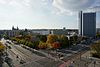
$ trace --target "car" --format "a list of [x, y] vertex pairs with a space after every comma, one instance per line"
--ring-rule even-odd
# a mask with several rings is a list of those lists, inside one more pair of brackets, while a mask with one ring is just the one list
[[8, 46], [9, 49], [11, 49], [11, 46]]
[[20, 61], [20, 65], [21, 64], [27, 63], [25, 61], [21, 59]]
[[7, 41], [6, 40], [7, 43], [11, 44], [11, 42]]

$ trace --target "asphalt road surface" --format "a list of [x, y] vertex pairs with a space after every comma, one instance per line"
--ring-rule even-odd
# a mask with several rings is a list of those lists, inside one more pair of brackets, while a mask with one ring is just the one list
[[[11, 67], [48, 67], [46, 66], [51, 67], [59, 67], [57, 66], [61, 64], [61, 62], [60, 61], [56, 61], [52, 59], [46, 57], [40, 56], [39, 55], [32, 52], [24, 48], [19, 45], [13, 44], [14, 43], [11, 44], [7, 43], [4, 39], [0, 40], [3, 41], [1, 42], [11, 47], [6, 49], [8, 50], [6, 50], [8, 54], [8, 56], [12, 61], [11, 65], [12, 64], [14, 65]], [[4, 66], [2, 67], [7, 67], [7, 65], [3, 64]]]

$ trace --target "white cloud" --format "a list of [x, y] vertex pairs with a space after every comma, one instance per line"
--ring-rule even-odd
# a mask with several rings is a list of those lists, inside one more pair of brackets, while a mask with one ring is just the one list
[[0, 7], [2, 5], [7, 6], [19, 7], [17, 6], [21, 7], [23, 6], [27, 7], [25, 6], [30, 6], [31, 0], [0, 0]]
[[[0, 19], [1, 17], [0, 21], [3, 23], [5, 23], [9, 22], [13, 24], [14, 22], [17, 23], [30, 21], [31, 22], [34, 16], [33, 13], [35, 14], [32, 10], [32, 6], [31, 8], [32, 4], [31, 5], [32, 1], [33, 0], [0, 0]], [[35, 6], [37, 6], [36, 4]], [[34, 1], [35, 1], [36, 0], [34, 0]], [[34, 3], [34, 2], [33, 1], [33, 3]]]
[[[93, 5], [96, 6], [98, 2], [100, 4], [100, 1], [99, 0], [53, 0], [52, 6], [53, 5], [53, 7], [55, 7], [56, 9], [58, 9], [59, 14], [66, 14], [67, 13], [67, 14], [72, 14], [72, 12], [77, 12], [78, 11], [89, 9], [90, 7], [93, 6]], [[57, 10], [56, 11], [57, 12]], [[96, 4], [95, 3], [96, 3]], [[95, 5], [94, 4], [95, 4]]]
[[41, 5], [44, 3], [42, 1], [38, 0], [0, 0], [0, 19], [1, 17], [0, 22], [5, 23], [5, 24], [10, 23], [15, 24], [13, 23], [18, 24], [18, 23], [21, 24], [19, 23], [25, 24], [23, 23], [31, 24], [31, 25], [35, 22], [39, 22], [38, 18], [39, 19], [41, 19], [45, 17], [45, 14], [42, 13], [44, 8], [42, 7], [45, 5]]

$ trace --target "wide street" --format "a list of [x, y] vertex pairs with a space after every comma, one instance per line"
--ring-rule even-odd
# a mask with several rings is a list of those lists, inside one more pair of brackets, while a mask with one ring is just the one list
[[[7, 50], [6, 50], [8, 54], [8, 56], [12, 61], [11, 60], [12, 67], [47, 67], [48, 66], [53, 67], [54, 65], [54, 67], [58, 65], [60, 62], [59, 61], [55, 61], [49, 58], [41, 56], [30, 51], [24, 48], [23, 48], [19, 45], [15, 45], [15, 44], [11, 42], [11, 44], [10, 44], [3, 39], [3, 40], [0, 41], [6, 44], [6, 45], [11, 47], [12, 48], [7, 48]], [[4, 67], [6, 67], [8, 66], [9, 67], [6, 63], [2, 65], [4, 65]]]
[[[15, 44], [9, 40], [2, 39], [1, 42], [7, 46], [7, 50], [6, 51], [8, 54], [9, 59], [8, 62], [10, 62], [11, 66], [12, 67], [64, 67], [72, 65], [75, 67], [86, 67], [88, 64], [88, 67], [92, 67], [94, 64], [93, 65], [94, 61], [90, 59], [89, 58], [89, 51], [88, 53], [89, 47], [88, 49], [89, 45], [83, 44], [78, 44], [69, 48], [57, 50], [58, 51], [46, 50], [41, 50], [29, 49], [31, 48], [27, 49], [23, 48], [22, 46], [23, 45]], [[4, 62], [3, 67], [11, 67], [5, 62]], [[96, 63], [95, 67], [98, 67], [98, 65], [100, 61], [96, 62]], [[59, 55], [62, 55], [60, 58]]]

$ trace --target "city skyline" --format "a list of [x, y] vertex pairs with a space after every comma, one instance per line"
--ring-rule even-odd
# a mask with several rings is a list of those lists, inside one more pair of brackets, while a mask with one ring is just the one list
[[[0, 29], [11, 29], [13, 25], [14, 26], [17, 27], [17, 26], [21, 29], [26, 29], [24, 28], [31, 29], [63, 29], [61, 28], [66, 27], [66, 29], [78, 29], [78, 11], [83, 10], [83, 11], [93, 7], [97, 7], [98, 6], [97, 10], [96, 8], [97, 14], [97, 23], [96, 21], [97, 28], [100, 28], [100, 21], [99, 16], [100, 18], [100, 11], [99, 13], [100, 7], [99, 9], [100, 5], [99, 6], [100, 2], [99, 0], [94, 0], [96, 1], [92, 0], [91, 1], [89, 0], [83, 0], [85, 1], [77, 0], [73, 1], [73, 0], [44, 0], [20, 0], [22, 1], [18, 0], [0, 0], [0, 20], [1, 24]], [[76, 3], [78, 4], [75, 4]]]

